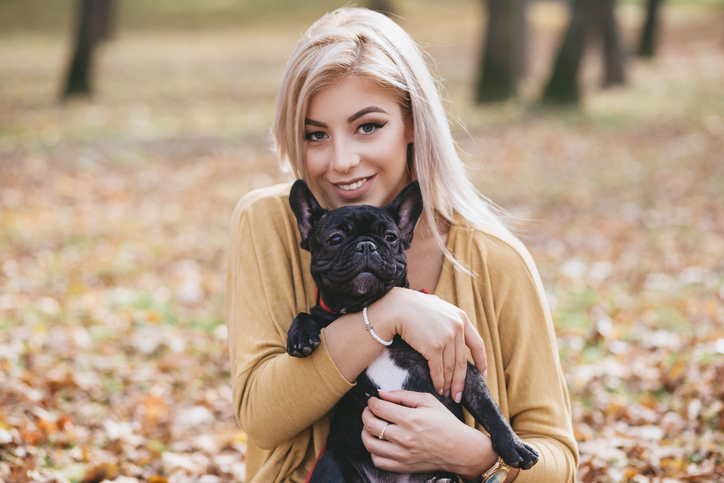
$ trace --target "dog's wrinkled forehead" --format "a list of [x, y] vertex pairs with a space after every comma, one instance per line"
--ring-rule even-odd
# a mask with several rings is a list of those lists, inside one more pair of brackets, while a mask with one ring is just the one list
[[327, 213], [319, 220], [320, 232], [328, 232], [331, 230], [339, 230], [348, 236], [353, 234], [357, 236], [374, 235], [380, 236], [392, 230], [399, 233], [398, 227], [391, 215], [385, 210], [366, 205], [355, 205], [342, 207]]

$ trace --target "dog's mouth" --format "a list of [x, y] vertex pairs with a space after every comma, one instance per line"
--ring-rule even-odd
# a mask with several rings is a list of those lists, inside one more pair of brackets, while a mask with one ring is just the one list
[[379, 289], [380, 281], [377, 276], [369, 272], [363, 271], [356, 276], [350, 283], [354, 291], [358, 295], [364, 295], [375, 292]]

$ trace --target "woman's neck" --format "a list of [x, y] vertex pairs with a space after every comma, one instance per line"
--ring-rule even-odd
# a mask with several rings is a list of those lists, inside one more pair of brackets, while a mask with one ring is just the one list
[[[433, 234], [425, 217], [421, 216], [412, 241], [410, 249], [407, 250], [406, 255], [408, 262], [408, 278], [411, 288], [416, 290], [425, 289], [434, 292], [439, 280], [444, 260], [444, 254]], [[444, 244], [448, 241], [449, 224], [438, 225], [437, 230]]]

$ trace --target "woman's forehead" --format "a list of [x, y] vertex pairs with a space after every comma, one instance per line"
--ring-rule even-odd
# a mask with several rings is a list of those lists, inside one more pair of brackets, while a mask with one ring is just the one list
[[398, 99], [393, 95], [391, 89], [382, 87], [380, 84], [360, 76], [346, 76], [322, 88], [311, 96], [307, 109], [306, 117], [324, 116], [332, 111], [343, 113], [347, 111], [352, 115], [367, 107], [377, 107], [389, 114], [393, 114], [399, 107]]

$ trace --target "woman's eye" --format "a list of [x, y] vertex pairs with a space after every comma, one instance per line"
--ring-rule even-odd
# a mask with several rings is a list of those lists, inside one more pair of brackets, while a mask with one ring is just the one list
[[317, 132], [313, 132], [309, 133], [306, 134], [306, 139], [309, 141], [320, 141], [324, 139], [326, 135], [324, 132], [318, 131]]
[[370, 134], [376, 131], [384, 126], [383, 124], [373, 123], [367, 123], [360, 126], [359, 129], [363, 134]]
[[328, 245], [333, 246], [337, 245], [341, 243], [343, 239], [343, 237], [339, 235], [334, 235], [328, 239], [327, 242]]
[[396, 241], [398, 239], [397, 235], [396, 235], [392, 233], [389, 233], [385, 235], [385, 239], [388, 243], [392, 243]]

